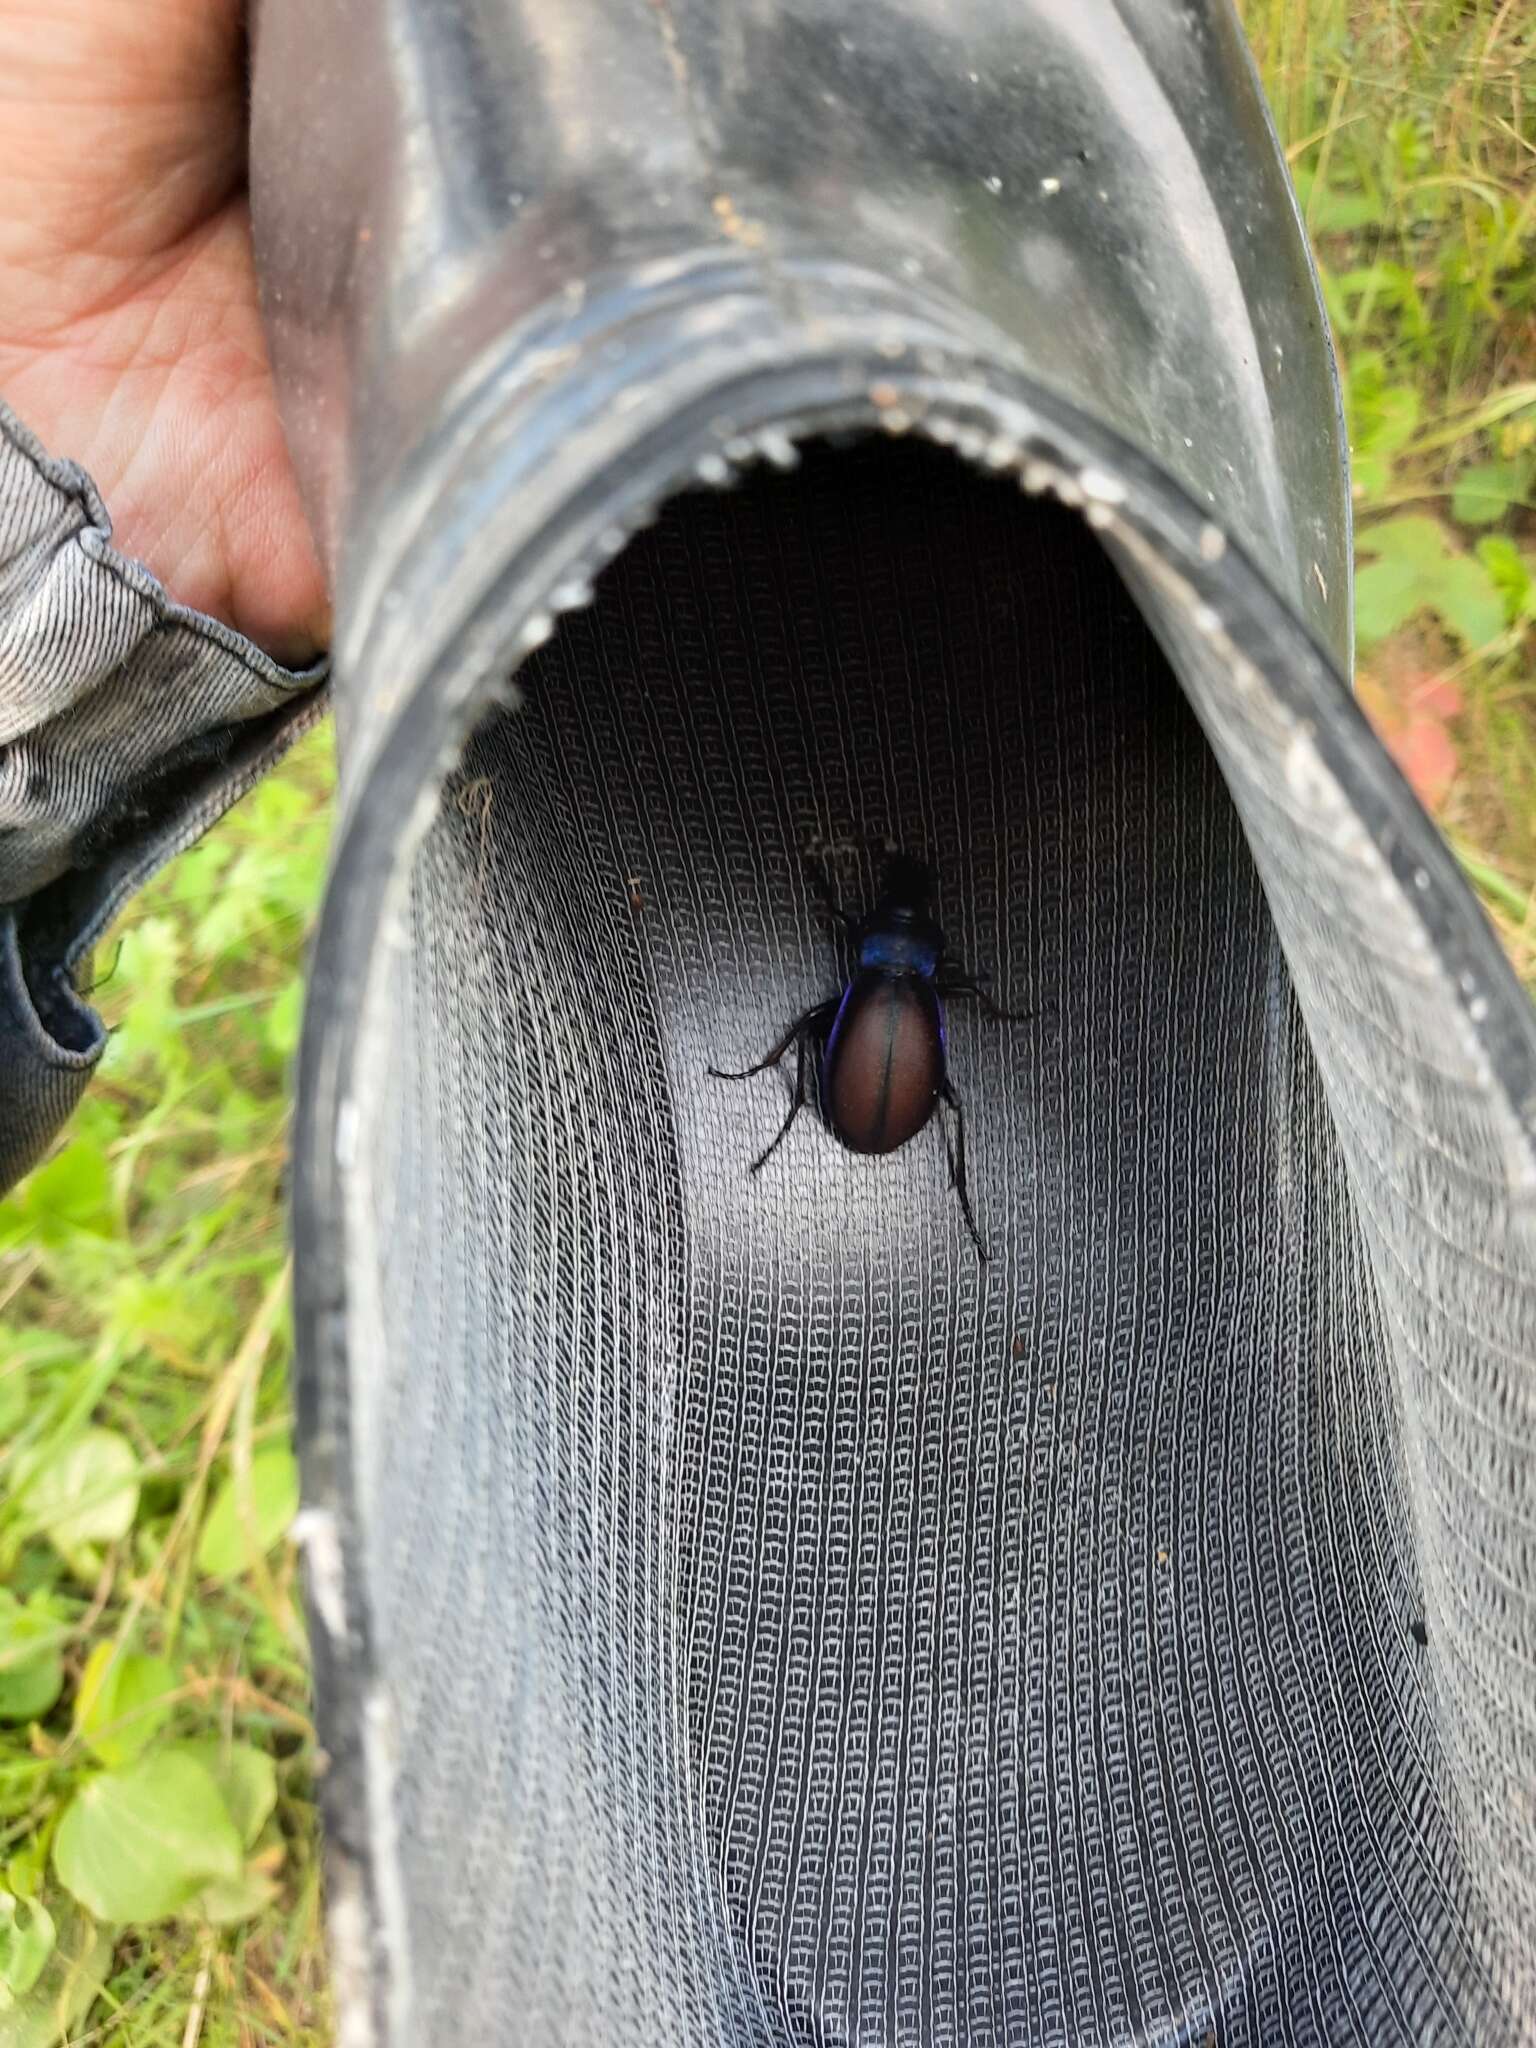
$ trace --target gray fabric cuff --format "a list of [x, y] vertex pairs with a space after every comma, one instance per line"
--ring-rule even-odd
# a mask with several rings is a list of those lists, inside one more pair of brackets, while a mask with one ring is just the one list
[[194, 842], [324, 711], [327, 664], [292, 674], [226, 626], [173, 603], [153, 576], [111, 549], [109, 517], [92, 483], [74, 463], [52, 460], [0, 400], [0, 1190], [35, 1163], [78, 1100], [104, 1041], [103, 1027], [74, 991], [74, 970], [129, 896], [173, 854]]

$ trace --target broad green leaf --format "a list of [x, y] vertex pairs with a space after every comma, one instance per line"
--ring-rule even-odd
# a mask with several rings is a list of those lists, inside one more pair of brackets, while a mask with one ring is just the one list
[[1491, 525], [1502, 519], [1513, 502], [1523, 497], [1530, 483], [1529, 465], [1511, 461], [1475, 465], [1462, 471], [1456, 479], [1452, 500], [1452, 515], [1461, 525]]
[[1389, 383], [1360, 396], [1353, 410], [1352, 437], [1359, 451], [1384, 455], [1397, 452], [1408, 442], [1418, 424], [1420, 412], [1419, 394], [1413, 386]]
[[203, 1741], [177, 1744], [177, 1753], [188, 1756], [206, 1770], [218, 1788], [246, 1849], [252, 1847], [275, 1807], [277, 1794], [275, 1769], [270, 1758], [249, 1744]]
[[1391, 456], [1368, 450], [1350, 453], [1350, 477], [1353, 497], [1362, 504], [1368, 506], [1384, 497], [1390, 489], [1392, 478]]
[[74, 1727], [93, 1754], [108, 1766], [127, 1765], [142, 1753], [170, 1713], [177, 1682], [176, 1673], [162, 1657], [124, 1651], [111, 1641], [96, 1645], [81, 1676], [74, 1709]]
[[234, 1882], [243, 1872], [242, 1843], [217, 1785], [204, 1766], [173, 1750], [150, 1755], [125, 1769], [100, 1774], [82, 1785], [62, 1817], [54, 1843], [54, 1867], [61, 1882], [96, 1918], [113, 1923], [155, 1921], [175, 1914], [210, 1882]]
[[21, 1366], [30, 1371], [45, 1371], [65, 1363], [81, 1360], [85, 1348], [79, 1339], [50, 1328], [18, 1326], [10, 1323], [0, 1323], [0, 1342], [4, 1347], [4, 1361], [7, 1366]]
[[1394, 384], [1383, 387], [1377, 399], [1370, 434], [1370, 444], [1377, 452], [1397, 452], [1408, 442], [1419, 423], [1421, 407], [1419, 391], [1411, 385]]
[[220, 1880], [206, 1887], [191, 1900], [185, 1910], [215, 1926], [229, 1926], [256, 1917], [268, 1907], [277, 1895], [277, 1884], [265, 1871], [249, 1866], [233, 1881]]
[[132, 1525], [139, 1503], [139, 1458], [128, 1440], [111, 1429], [94, 1427], [59, 1448], [50, 1450], [30, 1471], [24, 1497], [26, 1509], [35, 1525], [51, 1538], [66, 1558], [74, 1559], [85, 1546], [113, 1541], [125, 1534]]
[[1355, 613], [1357, 638], [1362, 645], [1369, 645], [1386, 637], [1406, 623], [1420, 607], [1422, 599], [1419, 577], [1410, 565], [1395, 560], [1362, 566], [1357, 572], [1355, 588]]
[[204, 1525], [196, 1557], [199, 1571], [208, 1576], [230, 1578], [250, 1568], [287, 1532], [299, 1505], [298, 1472], [294, 1456], [287, 1447], [276, 1447], [259, 1452], [251, 1461], [249, 1507], [242, 1503], [237, 1475], [231, 1472], [220, 1487]]
[[112, 1935], [97, 1926], [90, 1916], [61, 1894], [52, 1903], [51, 1916], [57, 1935], [44, 1968], [34, 1985], [5, 2009], [0, 2009], [0, 2048], [52, 2048], [62, 2040], [76, 2038], [75, 2031], [104, 1984], [113, 1953]]
[[1504, 626], [1504, 601], [1485, 562], [1457, 550], [1444, 528], [1431, 518], [1415, 515], [1389, 519], [1364, 529], [1357, 537], [1357, 553], [1375, 558], [1359, 570], [1356, 580], [1357, 637], [1366, 646], [1396, 630], [1420, 611], [1430, 611], [1469, 649], [1477, 649], [1496, 637]]
[[34, 1988], [56, 1945], [56, 1930], [52, 1917], [40, 1900], [20, 1899], [8, 1891], [0, 1890], [0, 2013], [14, 2009], [15, 2003]]
[[1403, 563], [1420, 572], [1432, 573], [1446, 556], [1452, 544], [1444, 528], [1434, 519], [1420, 515], [1405, 515], [1377, 522], [1357, 535], [1357, 549], [1385, 562]]
[[1477, 650], [1496, 638], [1504, 628], [1504, 603], [1499, 590], [1484, 563], [1470, 556], [1461, 555], [1447, 560], [1427, 601], [1448, 628], [1468, 650]]
[[1343, 233], [1381, 224], [1385, 218], [1386, 209], [1383, 197], [1376, 193], [1325, 186], [1319, 190], [1315, 187], [1307, 202], [1309, 222], [1316, 233]]
[[12, 1206], [19, 1210], [34, 1238], [50, 1248], [66, 1243], [80, 1233], [111, 1236], [114, 1231], [109, 1168], [104, 1149], [89, 1137], [79, 1136], [31, 1174], [16, 1193]]
[[1512, 627], [1524, 619], [1536, 618], [1536, 558], [1524, 556], [1514, 542], [1504, 536], [1486, 536], [1477, 543], [1476, 554], [1487, 570], [1503, 601], [1506, 624]]
[[1356, 355], [1347, 379], [1345, 394], [1353, 483], [1356, 496], [1367, 502], [1382, 494], [1390, 482], [1393, 457], [1405, 447], [1419, 424], [1420, 400], [1416, 389], [1391, 377], [1381, 353], [1367, 350]]
[[0, 1588], [0, 1722], [26, 1722], [39, 1719], [51, 1709], [62, 1691], [64, 1680], [58, 1621], [42, 1607], [22, 1604], [8, 1591]]
[[[128, 1272], [113, 1292], [110, 1307], [111, 1327], [126, 1351], [155, 1350], [160, 1342], [176, 1346], [195, 1358], [210, 1336], [207, 1324], [188, 1314], [188, 1298], [198, 1291], [195, 1277], [191, 1282], [173, 1269], [162, 1274], [139, 1271]], [[225, 1289], [221, 1296], [227, 1308], [228, 1297]]]
[[1341, 293], [1352, 299], [1379, 298], [1385, 289], [1389, 288], [1393, 267], [1382, 262], [1352, 267], [1337, 274], [1337, 284]]
[[0, 1873], [0, 1883], [19, 1897], [29, 1898], [38, 1896], [47, 1867], [51, 1833], [45, 1822], [43, 1827], [25, 1838], [14, 1854], [7, 1858]]

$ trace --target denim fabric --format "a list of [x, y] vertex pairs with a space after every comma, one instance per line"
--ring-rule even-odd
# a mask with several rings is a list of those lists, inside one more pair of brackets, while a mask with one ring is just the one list
[[291, 674], [226, 626], [174, 604], [153, 576], [112, 550], [110, 520], [89, 478], [74, 464], [51, 459], [11, 411], [0, 404], [0, 1189], [38, 1160], [78, 1100], [104, 1042], [99, 1019], [74, 993], [74, 971], [130, 894], [168, 859], [206, 830], [323, 711], [326, 666]]

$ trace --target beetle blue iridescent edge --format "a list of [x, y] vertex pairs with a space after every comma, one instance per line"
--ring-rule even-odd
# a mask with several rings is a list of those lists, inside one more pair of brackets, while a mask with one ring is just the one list
[[916, 972], [930, 979], [936, 974], [938, 962], [938, 949], [932, 942], [903, 930], [873, 929], [862, 939], [859, 951], [859, 965], [863, 967]]
[[856, 965], [839, 993], [804, 1012], [762, 1060], [739, 1072], [708, 1068], [714, 1078], [740, 1080], [778, 1065], [793, 1045], [798, 1061], [791, 1107], [778, 1133], [750, 1168], [756, 1174], [782, 1143], [807, 1100], [813, 1071], [823, 1121], [847, 1148], [860, 1154], [882, 1154], [900, 1148], [927, 1125], [941, 1099], [954, 1116], [954, 1138], [944, 1131], [950, 1173], [968, 1232], [983, 1263], [987, 1256], [970, 1204], [967, 1181], [964, 1112], [948, 1075], [948, 1037], [943, 1002], [954, 997], [972, 997], [999, 1019], [1014, 1017], [991, 1001], [974, 976], [949, 961], [942, 929], [932, 915], [933, 878], [925, 863], [899, 853], [888, 859], [874, 910], [855, 920], [836, 904], [821, 868], [807, 860], [807, 872], [829, 915], [851, 943]]

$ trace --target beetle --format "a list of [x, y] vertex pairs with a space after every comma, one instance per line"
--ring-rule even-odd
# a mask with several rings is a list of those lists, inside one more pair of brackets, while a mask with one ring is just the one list
[[761, 1060], [739, 1072], [708, 1067], [710, 1077], [738, 1082], [777, 1066], [793, 1046], [798, 1056], [791, 1107], [779, 1131], [749, 1170], [757, 1174], [783, 1142], [808, 1099], [813, 1065], [821, 1114], [834, 1135], [855, 1154], [882, 1155], [898, 1149], [926, 1127], [941, 1100], [955, 1116], [954, 1144], [944, 1132], [950, 1175], [970, 1237], [983, 1264], [987, 1257], [967, 1192], [964, 1109], [949, 1077], [945, 1003], [957, 997], [974, 999], [999, 1020], [1024, 1021], [1023, 1014], [1001, 1009], [982, 988], [977, 977], [950, 960], [942, 928], [932, 914], [933, 876], [925, 862], [897, 852], [887, 860], [877, 901], [870, 912], [856, 918], [837, 905], [822, 869], [807, 859], [806, 872], [831, 919], [847, 937], [855, 967], [839, 993], [805, 1011]]

